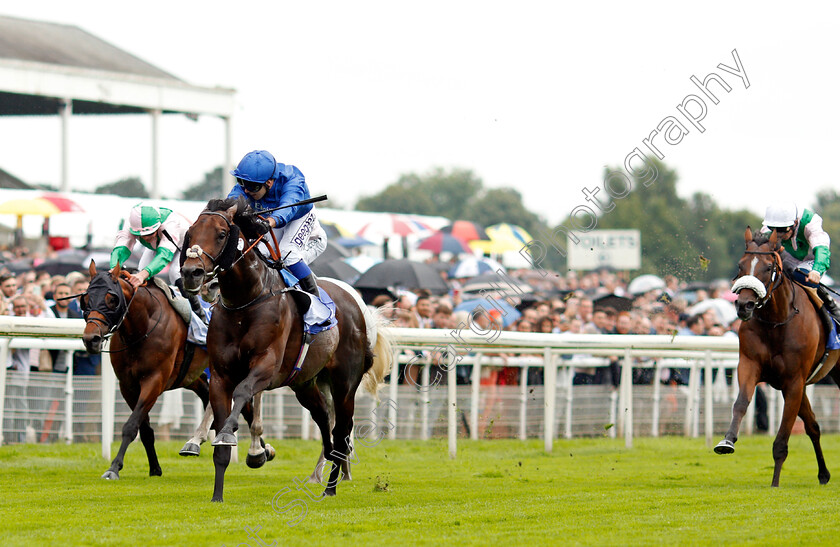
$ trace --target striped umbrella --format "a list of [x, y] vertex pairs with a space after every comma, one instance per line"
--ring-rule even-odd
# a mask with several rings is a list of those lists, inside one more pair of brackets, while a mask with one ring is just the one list
[[484, 228], [479, 224], [471, 221], [461, 220], [456, 220], [451, 224], [442, 228], [441, 231], [455, 236], [467, 242], [475, 240], [489, 240], [490, 238]]
[[461, 239], [452, 235], [440, 231], [421, 241], [417, 248], [431, 251], [436, 254], [443, 252], [448, 252], [453, 254], [472, 253], [467, 244]]
[[366, 238], [388, 238], [398, 236], [405, 236], [427, 232], [431, 233], [433, 229], [421, 222], [404, 215], [390, 214], [382, 214], [375, 220], [364, 225], [357, 233], [358, 236]]
[[471, 241], [469, 246], [473, 249], [484, 253], [503, 253], [507, 251], [519, 251], [526, 244], [533, 240], [532, 236], [522, 228], [516, 225], [506, 223], [502, 223], [486, 227], [486, 232], [489, 237], [489, 241], [481, 240]]

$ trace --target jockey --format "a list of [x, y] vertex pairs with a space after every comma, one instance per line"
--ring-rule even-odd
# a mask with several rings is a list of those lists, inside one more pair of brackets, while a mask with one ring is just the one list
[[821, 216], [811, 210], [798, 207], [790, 202], [767, 206], [761, 232], [775, 231], [784, 249], [782, 255], [785, 271], [793, 272], [792, 277], [799, 282], [816, 287], [818, 296], [822, 299], [827, 310], [840, 321], [840, 310], [826, 289], [819, 281], [830, 265], [830, 237], [823, 229]]
[[[229, 199], [243, 196], [256, 212], [295, 203], [311, 197], [303, 174], [297, 167], [276, 162], [275, 158], [266, 150], [256, 150], [245, 155], [236, 168], [229, 173], [236, 178], [237, 183], [228, 194]], [[266, 214], [268, 220], [255, 219], [261, 235], [274, 228], [278, 241], [278, 249], [284, 265], [299, 281], [300, 288], [318, 297], [319, 295], [315, 277], [307, 263], [317, 257], [326, 246], [326, 236], [317, 219], [312, 204], [277, 210]]]
[[127, 221], [123, 220], [121, 227], [117, 234], [114, 248], [111, 253], [110, 262], [111, 269], [118, 263], [123, 264], [129, 257], [136, 242], [140, 243], [145, 248], [139, 262], [139, 271], [131, 275], [129, 281], [135, 289], [149, 278], [159, 273], [168, 265], [170, 266], [168, 274], [170, 284], [176, 285], [183, 296], [187, 297], [194, 312], [203, 322], [207, 323], [206, 315], [198, 300], [198, 296], [187, 293], [183, 288], [178, 260], [173, 262], [175, 254], [182, 246], [185, 234], [191, 224], [185, 217], [164, 207], [157, 208], [139, 203], [130, 210]]

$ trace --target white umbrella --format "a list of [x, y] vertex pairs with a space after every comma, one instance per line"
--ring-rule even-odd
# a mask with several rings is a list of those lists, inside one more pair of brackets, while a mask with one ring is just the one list
[[701, 314], [705, 312], [709, 309], [714, 309], [722, 325], [728, 325], [737, 318], [737, 311], [734, 303], [721, 298], [703, 300], [688, 308], [687, 312], [689, 316]]
[[633, 279], [629, 284], [626, 291], [634, 295], [639, 294], [643, 294], [653, 290], [664, 289], [666, 285], [663, 279], [655, 275], [649, 274], [645, 274]]

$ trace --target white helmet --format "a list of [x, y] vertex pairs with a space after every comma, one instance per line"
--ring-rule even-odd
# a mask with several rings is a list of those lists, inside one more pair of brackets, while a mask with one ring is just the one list
[[798, 216], [798, 209], [795, 204], [787, 203], [780, 203], [768, 206], [765, 213], [764, 225], [770, 228], [783, 227], [789, 227], [794, 225]]

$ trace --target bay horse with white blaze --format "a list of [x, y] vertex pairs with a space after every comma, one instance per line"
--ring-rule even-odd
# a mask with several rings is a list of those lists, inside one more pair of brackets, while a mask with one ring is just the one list
[[[236, 446], [235, 432], [238, 426], [238, 415], [249, 401], [262, 391], [288, 385], [319, 427], [323, 444], [322, 456], [333, 464], [324, 495], [335, 495], [342, 467], [347, 471], [356, 391], [360, 384], [375, 397], [379, 385], [390, 370], [392, 355], [389, 337], [381, 327], [384, 323], [370, 311], [353, 289], [337, 281], [320, 280], [320, 285], [335, 302], [337, 325], [314, 336], [302, 363], [295, 367], [304, 339], [303, 311], [309, 297], [304, 293], [286, 288], [281, 275], [254, 248], [250, 240], [259, 239], [255, 230], [253, 212], [243, 199], [212, 200], [187, 232], [181, 255], [181, 272], [186, 290], [195, 292], [211, 277], [218, 276], [220, 299], [214, 310], [208, 332], [208, 348], [211, 368], [210, 397], [217, 434], [214, 442], [215, 483], [212, 501], [223, 502], [224, 475], [230, 460], [231, 446]], [[249, 454], [260, 448], [252, 445]], [[335, 426], [330, 430], [333, 412]], [[314, 476], [321, 476], [317, 467]]]
[[835, 368], [840, 350], [826, 351], [829, 332], [816, 306], [805, 289], [784, 274], [781, 243], [774, 232], [753, 234], [749, 226], [745, 233], [746, 250], [738, 265], [738, 271], [732, 289], [738, 296], [736, 303], [738, 317], [743, 321], [739, 331], [738, 395], [733, 407], [733, 417], [725, 438], [714, 448], [717, 454], [733, 454], [740, 425], [758, 383], [765, 382], [783, 393], [784, 408], [780, 425], [773, 445], [774, 471], [771, 486], [778, 487], [781, 470], [788, 453], [788, 441], [797, 416], [803, 419], [806, 432], [813, 444], [818, 465], [819, 484], [827, 484], [831, 475], [826, 467], [820, 443], [820, 429], [804, 388], [828, 375], [840, 386], [840, 368]]

